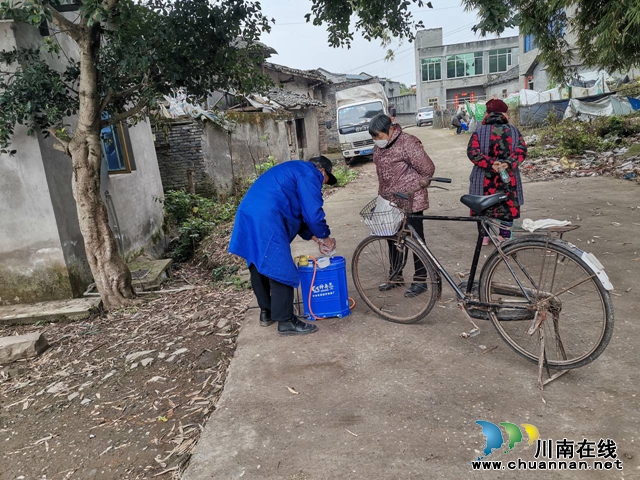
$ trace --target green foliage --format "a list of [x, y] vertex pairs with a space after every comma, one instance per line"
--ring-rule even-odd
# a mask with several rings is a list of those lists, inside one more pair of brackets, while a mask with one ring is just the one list
[[200, 243], [217, 225], [227, 223], [234, 218], [238, 204], [235, 198], [231, 197], [226, 201], [218, 201], [182, 191], [171, 191], [166, 194], [163, 202], [168, 224], [177, 229], [178, 237], [178, 242], [172, 256], [179, 261], [185, 261], [191, 258]]
[[535, 146], [533, 147], [529, 147], [527, 153], [527, 158], [538, 158], [546, 156], [550, 155], [549, 154], [542, 146]]
[[640, 79], [620, 86], [617, 89], [618, 94], [622, 96], [640, 97]]
[[543, 145], [551, 145], [557, 148], [553, 150], [545, 150], [540, 147], [535, 147], [529, 150], [529, 156], [533, 158], [537, 156], [563, 155], [575, 155], [582, 154], [585, 150], [602, 151], [611, 150], [617, 146], [613, 137], [620, 138], [640, 131], [640, 126], [632, 123], [631, 119], [612, 116], [614, 117], [604, 117], [596, 119], [592, 122], [562, 121], [549, 126], [540, 132], [540, 140]]
[[316, 26], [327, 25], [329, 44], [333, 47], [350, 46], [354, 38], [353, 30], [360, 31], [366, 40], [381, 39], [384, 46], [389, 43], [391, 39], [414, 38], [414, 32], [419, 29], [424, 28], [422, 21], [415, 22], [409, 7], [415, 4], [421, 8], [425, 6], [432, 8], [431, 2], [424, 2], [420, 0], [404, 0], [400, 1], [380, 0], [356, 1], [332, 0], [312, 0], [311, 13], [305, 15], [306, 20]]
[[27, 126], [29, 135], [42, 131], [46, 137], [49, 133], [48, 128], [55, 126], [63, 130], [62, 118], [77, 113], [78, 106], [77, 98], [72, 81], [66, 80], [74, 75], [75, 65], [70, 65], [64, 73], [55, 72], [45, 63], [40, 60], [40, 51], [33, 49], [0, 51], [0, 65], [22, 65], [15, 72], [5, 71], [0, 66], [0, 153], [14, 154], [15, 150], [8, 149], [15, 124]]
[[276, 158], [271, 155], [270, 154], [267, 160], [267, 161], [256, 165], [255, 169], [256, 171], [256, 178], [258, 177], [270, 169], [278, 164]]
[[332, 174], [336, 177], [337, 181], [336, 187], [343, 187], [358, 177], [358, 171], [350, 168], [346, 166], [342, 166], [337, 168], [333, 169]]
[[[262, 33], [269, 32], [273, 21], [264, 16], [259, 2], [250, 0], [231, 0], [220, 2], [199, 0], [79, 0], [79, 16], [72, 21], [58, 13], [53, 7], [60, 0], [28, 0], [20, 2], [0, 0], [0, 17], [39, 27], [44, 21], [52, 32], [39, 49], [20, 49], [1, 53], [0, 62], [16, 68], [0, 68], [0, 148], [8, 149], [15, 124], [26, 123], [31, 130], [52, 133], [64, 127], [64, 119], [78, 113], [81, 76], [77, 58], [68, 58], [69, 52], [62, 52], [58, 38], [62, 31], [81, 46], [98, 46], [90, 55], [99, 75], [85, 78], [98, 93], [100, 108], [118, 116], [117, 121], [129, 117], [136, 121], [149, 115], [159, 98], [177, 88], [184, 88], [194, 102], [204, 99], [209, 92], [218, 89], [241, 93], [265, 91], [271, 84], [269, 78], [261, 74], [258, 67], [264, 57], [264, 47], [258, 41]], [[340, 0], [314, 0], [306, 20], [316, 25], [327, 24], [330, 46], [350, 45], [354, 31], [361, 31], [367, 40], [380, 39], [388, 43], [392, 39], [413, 38], [415, 29], [423, 24], [415, 22], [408, 8], [413, 4], [424, 6], [423, 0], [348, 2]], [[64, 71], [52, 67], [52, 60], [69, 64]]]
[[574, 72], [568, 66], [574, 56], [567, 41], [567, 34], [575, 34], [578, 51], [576, 56], [582, 59], [587, 66], [596, 67], [611, 72], [620, 71], [624, 72], [640, 64], [640, 2], [633, 0], [604, 1], [598, 0], [541, 0], [537, 1], [521, 0], [462, 0], [468, 9], [478, 9], [480, 21], [472, 28], [483, 35], [504, 33], [505, 28], [519, 26], [520, 35], [534, 35], [539, 52], [539, 61], [544, 63], [551, 80], [564, 85]]
[[604, 137], [626, 137], [640, 132], [640, 125], [634, 121], [634, 117], [627, 117], [612, 116], [610, 117], [604, 117], [596, 119], [595, 124], [598, 135]]
[[215, 228], [215, 223], [199, 218], [195, 217], [187, 220], [178, 227], [179, 237], [178, 243], [173, 252], [173, 258], [179, 261], [186, 261], [191, 259], [200, 242]]
[[[0, 148], [7, 150], [15, 124], [26, 124], [32, 133], [39, 131], [48, 134], [64, 128], [64, 119], [79, 112], [79, 84], [83, 81], [77, 58], [69, 58], [70, 51], [62, 54], [58, 38], [62, 31], [78, 43], [81, 49], [83, 45], [97, 45], [97, 51], [92, 52], [94, 66], [99, 71], [97, 76], [84, 78], [91, 84], [84, 86], [98, 92], [101, 108], [122, 118], [130, 116], [134, 121], [149, 115], [149, 109], [155, 106], [156, 99], [176, 88], [185, 88], [194, 101], [205, 98], [214, 89], [234, 90], [240, 93], [264, 91], [272, 82], [258, 71], [258, 67], [264, 56], [264, 46], [258, 43], [260, 33], [270, 31], [270, 21], [262, 14], [259, 3], [247, 0], [212, 2], [208, 0], [80, 0], [79, 18], [73, 23], [55, 11], [48, 0], [28, 0], [24, 2], [0, 1], [0, 17], [35, 26], [47, 21], [51, 33], [39, 48], [20, 48], [0, 53]], [[62, 71], [52, 67], [54, 62], [68, 66]]]
[[412, 93], [412, 89], [405, 84], [401, 82], [400, 87], [400, 95], [405, 95], [410, 94]]
[[239, 267], [236, 265], [224, 265], [213, 269], [212, 273], [212, 277], [215, 282], [219, 282], [223, 281], [230, 276], [235, 274], [239, 271]]

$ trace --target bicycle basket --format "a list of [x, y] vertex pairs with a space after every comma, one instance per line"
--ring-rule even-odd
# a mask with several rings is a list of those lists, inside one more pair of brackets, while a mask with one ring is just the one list
[[401, 227], [403, 219], [403, 212], [390, 202], [379, 196], [367, 204], [361, 211], [360, 214], [364, 222], [369, 228], [373, 236], [392, 236], [396, 234]]

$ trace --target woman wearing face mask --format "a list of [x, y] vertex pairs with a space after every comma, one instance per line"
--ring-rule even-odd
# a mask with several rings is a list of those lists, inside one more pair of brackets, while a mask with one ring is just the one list
[[[375, 143], [373, 155], [379, 182], [378, 194], [387, 200], [396, 203], [402, 208], [402, 201], [395, 197], [393, 193], [410, 191], [419, 188], [419, 180], [425, 177], [432, 177], [435, 170], [434, 164], [425, 151], [420, 140], [415, 136], [405, 133], [398, 124], [392, 124], [391, 120], [387, 115], [379, 114], [370, 121], [369, 132]], [[423, 266], [418, 258], [414, 256], [415, 278], [404, 294], [409, 297], [415, 297], [427, 290], [427, 284], [420, 281], [420, 277], [424, 278], [426, 273]], [[423, 189], [415, 195], [412, 207], [414, 213], [422, 214], [429, 206], [427, 189]], [[383, 284], [379, 287], [381, 291], [386, 291], [403, 285], [403, 278], [398, 278], [391, 282]], [[420, 236], [424, 239], [424, 228], [422, 220], [410, 219], [408, 223], [413, 227]], [[394, 258], [397, 254], [397, 250], [390, 243], [390, 254], [391, 264], [394, 265]]]

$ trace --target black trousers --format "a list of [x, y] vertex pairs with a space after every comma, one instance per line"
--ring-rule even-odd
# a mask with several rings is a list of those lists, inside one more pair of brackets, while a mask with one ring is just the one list
[[[402, 260], [401, 256], [393, 241], [389, 241], [390, 275], [399, 268], [400, 269]], [[418, 257], [414, 253], [413, 257], [414, 267], [414, 282], [422, 283], [426, 282], [426, 269]], [[407, 224], [413, 227], [420, 238], [424, 240], [424, 221], [421, 219], [409, 218]], [[414, 212], [414, 214], [423, 215], [424, 212]], [[397, 275], [402, 275], [402, 270], [400, 270]]]
[[273, 321], [282, 322], [290, 321], [293, 317], [294, 288], [267, 277], [258, 272], [257, 268], [252, 263], [249, 267], [252, 287], [260, 308], [269, 312]]

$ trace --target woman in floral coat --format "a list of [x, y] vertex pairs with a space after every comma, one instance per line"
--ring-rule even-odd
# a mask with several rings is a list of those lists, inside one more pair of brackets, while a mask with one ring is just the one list
[[[434, 163], [425, 151], [421, 142], [418, 138], [403, 131], [400, 125], [394, 124], [387, 115], [379, 114], [370, 121], [369, 132], [374, 142], [374, 148], [373, 157], [379, 182], [378, 194], [387, 200], [395, 203], [402, 208], [406, 206], [403, 201], [396, 197], [393, 193], [410, 191], [420, 188], [419, 181], [425, 177], [432, 177], [435, 170]], [[427, 291], [426, 276], [426, 270], [419, 258], [414, 255], [414, 279], [404, 293], [409, 299]], [[412, 206], [415, 214], [421, 215], [429, 206], [428, 191], [424, 189], [415, 194]], [[379, 286], [380, 291], [386, 291], [399, 287], [404, 284], [400, 271], [399, 277]], [[411, 218], [408, 222], [420, 237], [424, 239], [424, 231], [423, 220]], [[389, 246], [390, 263], [392, 271], [399, 260], [397, 250], [394, 243], [390, 241]]]
[[[470, 179], [470, 194], [487, 196], [500, 192], [506, 193], [507, 200], [483, 213], [506, 222], [511, 222], [520, 216], [520, 208], [524, 201], [521, 179], [518, 167], [524, 160], [527, 154], [527, 147], [518, 129], [510, 124], [507, 116], [508, 106], [502, 100], [494, 99], [486, 103], [487, 113], [480, 127], [473, 133], [469, 142], [467, 151], [468, 157], [474, 164]], [[510, 238], [511, 232], [505, 229], [500, 229], [501, 240]], [[508, 183], [503, 182], [500, 175], [500, 170], [505, 170], [510, 178]], [[489, 237], [484, 236], [483, 245], [489, 245]], [[471, 215], [478, 215], [482, 212], [471, 212]]]

